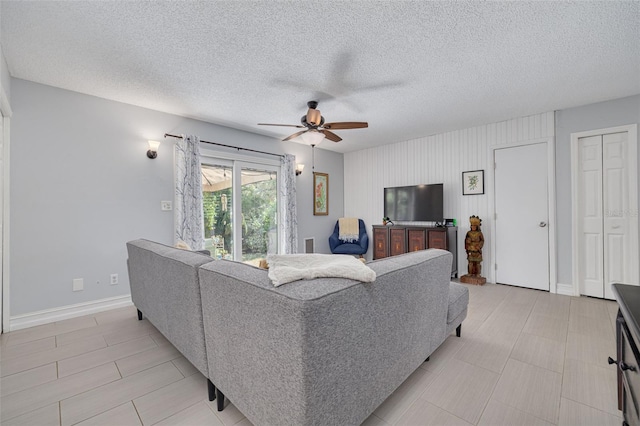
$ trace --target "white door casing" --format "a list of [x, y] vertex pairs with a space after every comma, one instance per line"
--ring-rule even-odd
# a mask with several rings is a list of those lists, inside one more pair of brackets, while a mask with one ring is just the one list
[[4, 214], [3, 208], [4, 204], [4, 117], [0, 109], [0, 332], [2, 332], [3, 322], [3, 301], [4, 303], [3, 294], [3, 263], [4, 251], [3, 236]]
[[496, 282], [501, 283], [550, 291], [549, 234], [549, 216], [548, 148], [546, 142], [517, 146], [511, 146], [494, 149], [495, 172], [494, 170], [495, 236]]
[[611, 288], [612, 282], [639, 285], [638, 246], [638, 198], [637, 175], [637, 125], [631, 125], [571, 134], [572, 157], [573, 255], [573, 285], [575, 294], [581, 294], [609, 299], [614, 298]]
[[9, 320], [10, 312], [9, 297], [10, 283], [9, 279], [10, 241], [9, 213], [10, 211], [10, 188], [9, 184], [10, 174], [10, 118], [12, 115], [12, 110], [3, 87], [0, 84], [0, 119], [2, 123], [0, 130], [0, 158], [1, 162], [0, 173], [0, 185], [1, 189], [0, 204], [0, 265], [0, 332], [9, 332]]

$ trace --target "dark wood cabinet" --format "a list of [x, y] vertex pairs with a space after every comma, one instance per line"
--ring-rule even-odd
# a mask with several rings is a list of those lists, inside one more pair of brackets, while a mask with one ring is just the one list
[[428, 248], [437, 248], [445, 250], [448, 250], [447, 239], [447, 234], [446, 230], [436, 229], [438, 230], [428, 230]]
[[427, 232], [426, 228], [407, 228], [406, 231], [407, 235], [408, 247], [407, 252], [411, 252], [416, 251], [423, 250], [427, 248], [426, 241], [426, 236]]
[[453, 255], [452, 271], [451, 276], [453, 277], [457, 276], [457, 227], [437, 227], [403, 226], [397, 225], [391, 226], [377, 225], [373, 225], [373, 239], [374, 243], [373, 256], [374, 260], [429, 248], [436, 248], [450, 251]]
[[373, 257], [375, 259], [379, 259], [384, 258], [388, 256], [388, 230], [384, 227], [373, 227], [373, 242], [374, 240]]
[[624, 424], [636, 426], [640, 424], [640, 408], [638, 404], [640, 393], [640, 353], [638, 349], [640, 330], [638, 330], [638, 321], [640, 321], [640, 287], [631, 285], [613, 284], [612, 289], [619, 306], [618, 315], [616, 321], [616, 360], [609, 358], [609, 364], [616, 364], [617, 368], [618, 400], [618, 409], [623, 410]]
[[395, 256], [401, 254], [406, 253], [406, 242], [405, 229], [397, 227], [391, 227], [389, 230], [389, 256]]

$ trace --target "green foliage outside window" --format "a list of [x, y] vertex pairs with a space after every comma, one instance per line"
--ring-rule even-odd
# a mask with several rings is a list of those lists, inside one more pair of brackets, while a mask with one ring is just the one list
[[[270, 235], [275, 239], [277, 224], [277, 193], [276, 180], [266, 180], [258, 182], [242, 185], [242, 233], [243, 239], [242, 244], [243, 260], [248, 260], [265, 257], [268, 252]], [[203, 192], [204, 234], [206, 239], [212, 239], [220, 235], [224, 241], [224, 254], [233, 252], [232, 211], [232, 188], [212, 192]], [[222, 253], [215, 253], [215, 247], [211, 251], [214, 256]]]
[[270, 231], [274, 234], [277, 226], [276, 220], [277, 214], [276, 180], [266, 180], [242, 186], [243, 237], [243, 248], [244, 260], [265, 257], [268, 252]]

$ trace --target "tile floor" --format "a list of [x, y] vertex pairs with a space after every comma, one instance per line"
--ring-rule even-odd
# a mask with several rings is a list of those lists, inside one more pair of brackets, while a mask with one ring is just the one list
[[[488, 283], [483, 287], [470, 286], [469, 314], [463, 325], [461, 339], [453, 335], [384, 402], [364, 423], [369, 426], [402, 425], [618, 425], [623, 421], [617, 407], [615, 367], [607, 364], [607, 356], [615, 356], [615, 302], [586, 298], [576, 298]], [[4, 425], [232, 425], [247, 426], [252, 424], [230, 403], [221, 413], [207, 399], [206, 380], [147, 320], [138, 321], [135, 308], [129, 307], [5, 334], [0, 337], [0, 422]]]

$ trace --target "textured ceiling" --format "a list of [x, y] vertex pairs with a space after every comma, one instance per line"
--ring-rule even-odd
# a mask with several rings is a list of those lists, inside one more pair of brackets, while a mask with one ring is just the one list
[[167, 2], [129, 1], [35, 2], [1, 1], [2, 46], [12, 76], [36, 82], [280, 138], [297, 131], [293, 128], [256, 126], [257, 122], [298, 124], [309, 99], [320, 100], [319, 108], [327, 121], [369, 121], [369, 129], [335, 131], [344, 139], [341, 143], [322, 142], [320, 148], [346, 152], [517, 117], [632, 95], [640, 92], [640, 2], [413, 2], [251, 1]]

